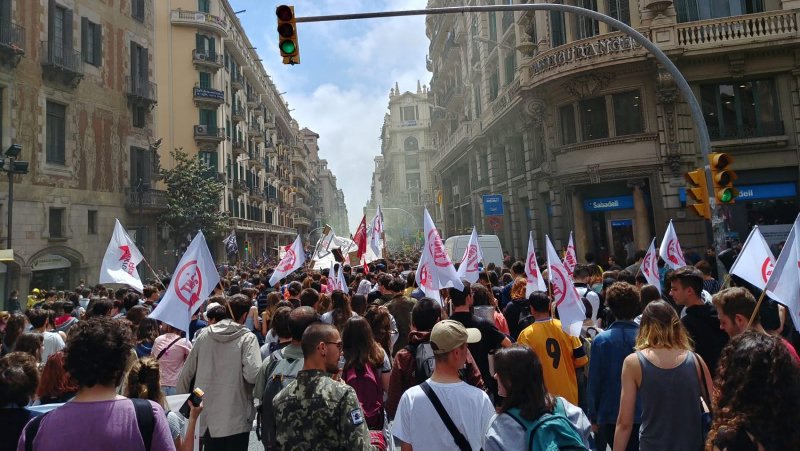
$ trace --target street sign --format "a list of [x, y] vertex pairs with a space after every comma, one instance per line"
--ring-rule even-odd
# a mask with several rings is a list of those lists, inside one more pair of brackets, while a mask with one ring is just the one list
[[503, 195], [501, 194], [491, 194], [487, 195], [482, 195], [484, 215], [489, 216], [504, 216]]
[[502, 228], [503, 224], [503, 217], [501, 216], [488, 216], [487, 219], [488, 224], [491, 229], [496, 232], [500, 230]]

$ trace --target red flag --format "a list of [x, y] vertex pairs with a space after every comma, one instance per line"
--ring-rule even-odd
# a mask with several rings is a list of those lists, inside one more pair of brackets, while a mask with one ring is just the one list
[[367, 245], [367, 235], [366, 220], [366, 216], [363, 216], [360, 224], [359, 225], [353, 238], [354, 243], [357, 245], [357, 255], [360, 260], [366, 251]]

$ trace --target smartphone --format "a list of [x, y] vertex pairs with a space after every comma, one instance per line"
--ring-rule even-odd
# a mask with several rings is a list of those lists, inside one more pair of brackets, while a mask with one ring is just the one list
[[203, 390], [199, 388], [195, 388], [183, 404], [179, 410], [179, 413], [186, 418], [189, 418], [190, 414], [190, 410], [189, 401], [191, 400], [192, 405], [197, 406], [202, 402], [204, 394]]

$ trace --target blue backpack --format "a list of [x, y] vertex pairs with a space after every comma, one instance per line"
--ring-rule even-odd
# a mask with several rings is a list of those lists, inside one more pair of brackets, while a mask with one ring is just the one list
[[537, 420], [531, 421], [522, 417], [518, 408], [512, 408], [505, 412], [513, 419], [522, 426], [525, 431], [525, 440], [528, 445], [526, 449], [534, 451], [586, 450], [583, 440], [576, 429], [569, 420], [560, 399], [556, 398], [554, 412], [542, 414]]

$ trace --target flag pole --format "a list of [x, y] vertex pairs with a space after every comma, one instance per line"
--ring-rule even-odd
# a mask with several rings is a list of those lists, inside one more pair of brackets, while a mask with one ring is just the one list
[[142, 260], [150, 270], [153, 274], [158, 282], [160, 283], [160, 278], [156, 272], [154, 270], [146, 259], [146, 258], [143, 257]]
[[750, 327], [754, 321], [755, 318], [759, 311], [760, 306], [765, 296], [766, 290], [767, 289], [763, 289], [759, 297], [754, 310], [749, 319], [747, 327], [750, 328]]

